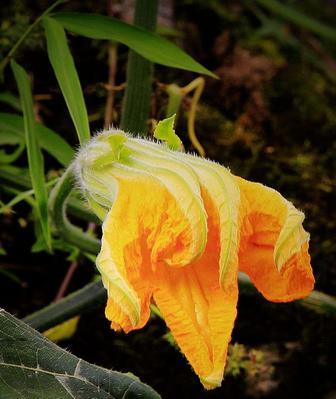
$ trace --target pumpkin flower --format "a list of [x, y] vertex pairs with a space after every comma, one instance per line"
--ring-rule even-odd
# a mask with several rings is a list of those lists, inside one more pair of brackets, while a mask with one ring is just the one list
[[302, 227], [304, 215], [276, 191], [261, 184], [250, 182], [235, 176], [227, 169], [211, 161], [178, 151], [181, 142], [165, 122], [156, 130], [156, 137], [171, 144], [173, 150], [166, 144], [133, 137], [119, 130], [105, 131], [95, 137], [79, 151], [75, 164], [78, 181], [93, 211], [103, 220], [101, 248], [96, 263], [108, 294], [106, 316], [114, 330], [130, 331], [142, 328], [150, 318], [150, 303], [154, 301], [178, 345], [206, 389], [218, 387], [222, 382], [228, 347], [237, 312], [238, 286], [238, 270], [246, 273], [264, 297], [271, 301], [284, 302], [304, 297], [313, 289], [314, 281], [308, 251], [309, 236]]

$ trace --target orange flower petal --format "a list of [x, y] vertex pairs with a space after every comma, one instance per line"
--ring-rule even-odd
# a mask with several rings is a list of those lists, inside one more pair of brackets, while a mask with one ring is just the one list
[[108, 302], [106, 310], [106, 315], [116, 329], [121, 328], [126, 331], [136, 328], [141, 328], [147, 321], [150, 313], [149, 308], [150, 300], [153, 288], [153, 273], [157, 267], [168, 267], [166, 263], [177, 256], [182, 259], [190, 254], [190, 249], [193, 244], [191, 230], [189, 222], [177, 204], [176, 200], [162, 184], [154, 178], [146, 175], [133, 175], [128, 172], [129, 177], [118, 178], [117, 196], [111, 210], [105, 220], [103, 227], [102, 247], [97, 259], [97, 266], [102, 274], [103, 282], [108, 291]]
[[205, 388], [210, 389], [221, 385], [226, 360], [228, 345], [231, 338], [231, 334], [236, 316], [236, 308], [238, 292], [237, 285], [224, 292], [220, 286], [219, 272], [220, 247], [221, 247], [218, 211], [215, 207], [208, 193], [203, 189], [202, 194], [208, 218], [208, 241], [204, 253], [198, 260], [183, 268], [178, 269], [168, 268], [159, 268], [155, 274], [154, 298], [177, 343], [198, 375]]
[[313, 288], [314, 282], [308, 251], [308, 244], [309, 236], [302, 228], [303, 214], [294, 208], [292, 204], [281, 196], [277, 191], [257, 183], [253, 183], [237, 177], [241, 192], [243, 206], [241, 211], [243, 219], [242, 235], [239, 253], [239, 265], [240, 271], [247, 273], [259, 291], [269, 300], [277, 302], [291, 301], [308, 295]]

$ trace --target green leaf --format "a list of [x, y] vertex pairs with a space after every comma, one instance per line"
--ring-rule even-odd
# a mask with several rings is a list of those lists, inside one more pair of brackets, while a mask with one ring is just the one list
[[171, 117], [161, 120], [157, 125], [154, 131], [154, 136], [155, 138], [160, 140], [166, 142], [168, 146], [170, 149], [178, 151], [178, 150], [182, 150], [183, 146], [182, 142], [178, 136], [175, 132], [174, 127], [176, 114], [173, 114]]
[[35, 132], [36, 124], [33, 108], [33, 101], [30, 82], [28, 75], [22, 67], [14, 61], [11, 61], [11, 67], [15, 77], [19, 91], [24, 117], [24, 126], [27, 151], [29, 168], [32, 185], [34, 191], [37, 204], [37, 209], [44, 238], [49, 248], [51, 247], [51, 236], [48, 218], [47, 195], [47, 189], [45, 184], [44, 169], [44, 161]]
[[[19, 189], [20, 190], [26, 190], [31, 188], [31, 182], [29, 178], [29, 174], [27, 170], [23, 168], [19, 168], [12, 165], [6, 165], [1, 165], [0, 172], [0, 187], [2, 188], [6, 186]], [[67, 205], [67, 209], [69, 213], [79, 219], [98, 224], [100, 223], [99, 219], [88, 209], [87, 205], [83, 201], [80, 192], [77, 190], [73, 190], [71, 194]]]
[[[70, 145], [59, 135], [54, 131], [39, 123], [35, 123], [35, 131], [40, 147], [45, 150], [62, 164], [62, 165], [67, 166], [71, 161], [74, 156], [74, 151]], [[0, 144], [18, 144], [24, 142], [24, 118], [19, 115], [8, 113], [0, 113]]]
[[88, 116], [79, 79], [72, 55], [69, 48], [64, 30], [61, 24], [54, 19], [47, 17], [43, 18], [43, 24], [45, 29], [47, 42], [47, 48], [49, 59], [51, 63], [72, 119], [81, 145], [90, 138], [90, 133]]
[[81, 13], [56, 13], [51, 16], [62, 24], [64, 28], [80, 35], [95, 39], [113, 40], [124, 44], [145, 58], [155, 63], [171, 67], [182, 69], [216, 77], [211, 71], [204, 67], [187, 54], [181, 49], [171, 42], [154, 33], [145, 30], [136, 26], [133, 26], [114, 18], [100, 15]]
[[105, 369], [87, 362], [71, 354], [50, 341], [21, 321], [4, 311], [0, 309], [0, 397], [6, 399], [28, 398], [33, 399], [47, 398], [78, 399], [159, 399], [160, 397], [153, 389], [142, 383], [135, 376]]
[[8, 270], [4, 269], [0, 269], [0, 274], [4, 276], [8, 279], [17, 284], [21, 286], [23, 285], [23, 281], [18, 277], [17, 278], [16, 274]]
[[6, 92], [1, 92], [0, 95], [0, 102], [2, 102], [12, 107], [16, 110], [19, 111], [21, 111], [21, 106], [19, 98], [18, 98], [10, 92]]
[[12, 163], [18, 159], [22, 153], [24, 151], [25, 147], [24, 143], [20, 143], [20, 144], [16, 150], [9, 154], [5, 151], [4, 150], [0, 150], [0, 164], [3, 163]]
[[334, 41], [336, 40], [336, 29], [322, 23], [314, 18], [312, 18], [298, 11], [291, 7], [281, 3], [275, 0], [257, 0], [255, 1], [275, 14], [289, 21], [310, 31], [318, 35]]
[[[0, 214], [5, 212], [13, 207], [20, 202], [26, 200], [30, 203], [29, 198], [34, 194], [34, 190], [28, 190], [26, 191], [21, 191], [13, 198], [7, 203], [3, 204], [0, 208]], [[55, 179], [49, 182], [45, 184], [47, 185], [45, 186], [49, 187], [55, 184], [57, 180]], [[15, 190], [14, 188], [13, 191]]]

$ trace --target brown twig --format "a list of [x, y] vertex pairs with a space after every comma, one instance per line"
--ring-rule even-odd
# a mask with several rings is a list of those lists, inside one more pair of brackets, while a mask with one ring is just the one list
[[[70, 265], [59, 288], [54, 300], [54, 302], [55, 302], [61, 299], [64, 295], [76, 270], [79, 264], [78, 259], [77, 257]], [[88, 225], [87, 229], [87, 233], [94, 233], [95, 227], [96, 229], [96, 224], [91, 222]]]
[[107, 129], [112, 125], [113, 119], [114, 92], [116, 72], [117, 68], [117, 43], [112, 43], [109, 45], [108, 56], [109, 74], [108, 78], [107, 93], [104, 122], [104, 128]]
[[73, 261], [68, 269], [55, 297], [54, 302], [55, 302], [61, 299], [64, 295], [68, 287], [73, 275], [76, 270], [78, 266], [78, 261], [76, 260], [74, 261]]

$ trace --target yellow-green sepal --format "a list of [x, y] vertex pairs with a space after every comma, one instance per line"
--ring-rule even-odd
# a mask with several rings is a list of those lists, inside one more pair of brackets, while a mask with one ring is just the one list
[[169, 148], [173, 150], [180, 151], [184, 148], [181, 140], [175, 132], [174, 128], [176, 113], [170, 117], [165, 119], [164, 119], [158, 123], [154, 131], [154, 137], [159, 140], [166, 142]]

